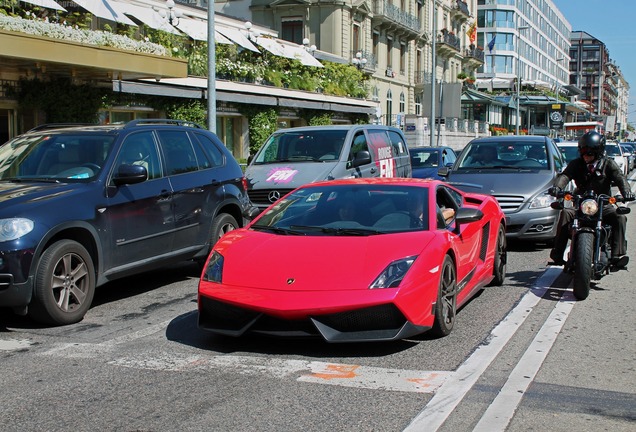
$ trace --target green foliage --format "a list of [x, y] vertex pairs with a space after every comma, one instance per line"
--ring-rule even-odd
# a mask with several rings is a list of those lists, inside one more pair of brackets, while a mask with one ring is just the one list
[[184, 120], [196, 123], [202, 126], [207, 125], [207, 105], [203, 102], [199, 100], [183, 99], [176, 99], [165, 105], [165, 109], [167, 118], [174, 119]]
[[278, 113], [275, 108], [241, 104], [239, 109], [242, 115], [246, 116], [248, 119], [248, 127], [250, 154], [255, 154], [265, 142], [268, 137], [276, 130], [277, 126]]
[[47, 81], [43, 81], [39, 79], [32, 79], [20, 78], [17, 89], [6, 88], [8, 95], [17, 100], [19, 104], [18, 109], [23, 112], [30, 110], [42, 110], [46, 115], [47, 122], [55, 123], [62, 122], [71, 122], [92, 123], [97, 121], [98, 112], [105, 91], [90, 84], [75, 85], [69, 78], [53, 78]]
[[333, 124], [331, 118], [332, 112], [321, 110], [303, 109], [299, 111], [299, 116], [305, 120], [309, 126], [316, 126], [329, 125]]

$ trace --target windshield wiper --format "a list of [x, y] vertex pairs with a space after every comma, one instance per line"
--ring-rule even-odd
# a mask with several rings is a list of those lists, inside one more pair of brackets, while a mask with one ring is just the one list
[[252, 225], [251, 228], [257, 230], [275, 232], [273, 233], [288, 235], [306, 235], [305, 233], [301, 232], [291, 229], [272, 226], [258, 225]]
[[7, 178], [4, 178], [0, 179], [0, 180], [5, 181], [20, 183], [23, 182], [41, 182], [56, 183], [60, 183], [60, 180], [58, 179], [53, 178], [49, 177], [11, 177]]
[[320, 232], [329, 234], [342, 235], [352, 235], [363, 236], [383, 234], [383, 232], [376, 230], [364, 228], [343, 228], [311, 226], [303, 226], [293, 225], [289, 228], [296, 230], [303, 230], [307, 231]]

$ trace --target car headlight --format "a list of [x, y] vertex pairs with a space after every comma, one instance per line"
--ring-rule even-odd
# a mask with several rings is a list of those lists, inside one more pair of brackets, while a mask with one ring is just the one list
[[412, 265], [416, 258], [417, 257], [413, 256], [394, 261], [387, 266], [369, 287], [369, 289], [388, 288], [394, 288], [398, 286]]
[[596, 201], [597, 200], [590, 199], [586, 199], [580, 204], [580, 208], [582, 212], [586, 215], [591, 216], [597, 213], [598, 209], [598, 205]]
[[546, 193], [536, 196], [530, 203], [529, 208], [532, 209], [545, 208], [550, 207], [550, 204], [556, 200], [556, 198]]
[[9, 219], [0, 219], [0, 242], [9, 241], [17, 239], [27, 234], [33, 230], [34, 226], [34, 222], [28, 219], [22, 218], [11, 218]]
[[205, 281], [218, 283], [222, 283], [222, 277], [224, 261], [224, 257], [216, 251], [214, 251], [211, 256], [203, 273], [202, 278]]

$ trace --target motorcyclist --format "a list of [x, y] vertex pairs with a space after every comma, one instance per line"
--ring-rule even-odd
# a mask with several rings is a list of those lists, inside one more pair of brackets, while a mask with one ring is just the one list
[[[606, 138], [595, 130], [584, 134], [578, 141], [579, 158], [572, 160], [561, 173], [557, 176], [549, 193], [556, 196], [570, 181], [574, 179], [577, 194], [592, 190], [597, 194], [611, 195], [611, 188], [612, 184], [616, 185], [623, 197], [627, 200], [634, 200], [634, 195], [622, 171], [612, 159], [605, 156]], [[614, 268], [624, 268], [629, 260], [626, 254], [626, 242], [625, 238], [626, 222], [626, 216], [618, 214], [614, 205], [607, 205], [603, 210], [603, 221], [612, 226], [611, 253], [611, 263]], [[575, 216], [576, 211], [572, 208], [564, 208], [560, 214], [554, 246], [550, 253], [550, 257], [557, 266], [565, 264], [563, 257], [569, 237], [569, 226]]]

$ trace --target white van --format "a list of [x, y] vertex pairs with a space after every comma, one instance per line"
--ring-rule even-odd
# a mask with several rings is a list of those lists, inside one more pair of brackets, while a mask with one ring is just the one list
[[245, 174], [248, 184], [248, 193], [251, 200], [261, 211], [292, 190], [302, 185], [316, 181], [345, 178], [384, 177], [411, 177], [412, 171], [406, 140], [401, 130], [392, 126], [368, 125], [316, 126], [281, 129], [272, 134], [251, 161], [246, 170]]

